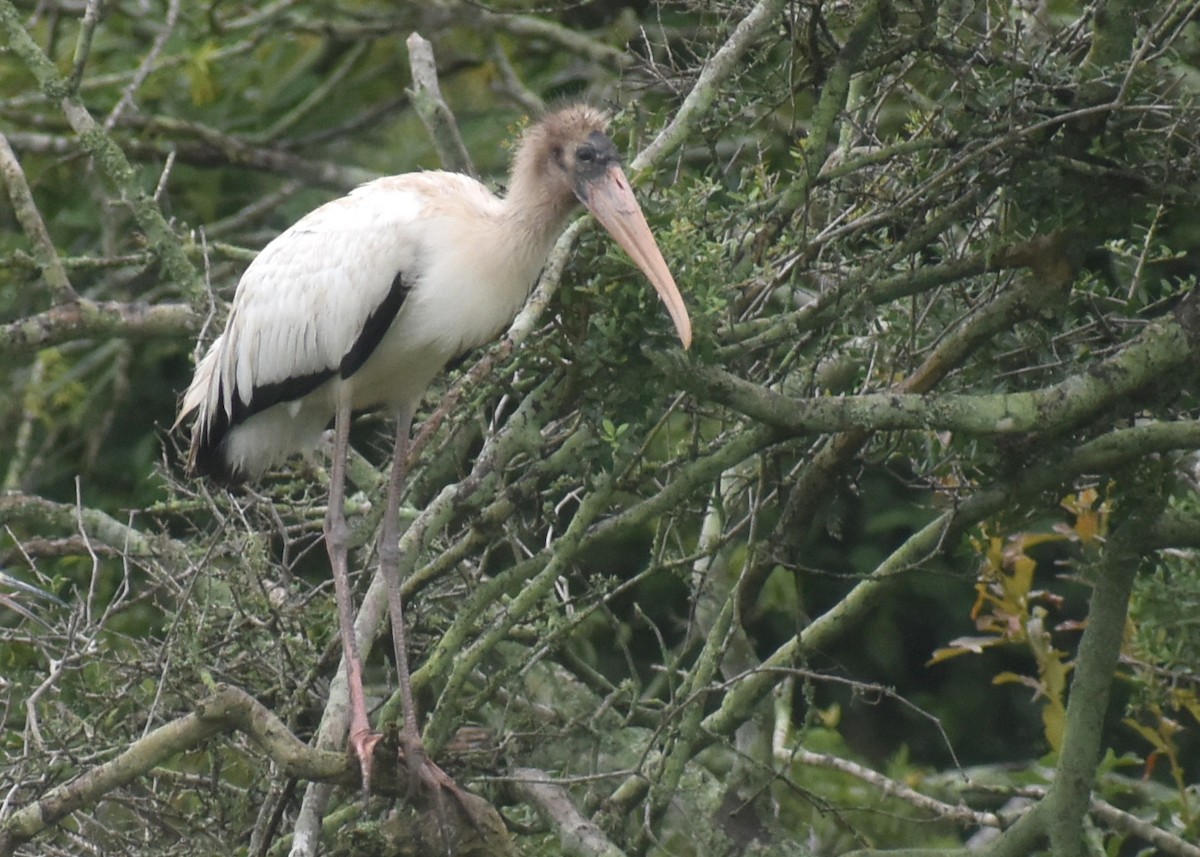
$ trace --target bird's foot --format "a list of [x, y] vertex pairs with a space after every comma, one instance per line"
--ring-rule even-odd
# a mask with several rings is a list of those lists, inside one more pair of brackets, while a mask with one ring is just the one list
[[369, 796], [370, 792], [373, 757], [374, 749], [383, 736], [371, 729], [363, 729], [351, 735], [349, 741], [350, 748], [358, 760], [361, 772], [362, 786], [364, 797]]
[[459, 787], [452, 778], [430, 759], [419, 736], [413, 735], [405, 735], [402, 730], [400, 741], [403, 760], [409, 776], [408, 792], [410, 797], [431, 797], [435, 799], [442, 790], [458, 791]]
[[[408, 799], [416, 806], [425, 808], [426, 816], [437, 829], [436, 839], [430, 839], [429, 843], [433, 848], [439, 844], [447, 856], [455, 854], [455, 843], [461, 839], [464, 819], [475, 829], [478, 825], [470, 802], [474, 797], [462, 789], [453, 778], [430, 759], [419, 736], [402, 730], [400, 741], [404, 764], [408, 772]], [[447, 795], [454, 800], [447, 802]]]

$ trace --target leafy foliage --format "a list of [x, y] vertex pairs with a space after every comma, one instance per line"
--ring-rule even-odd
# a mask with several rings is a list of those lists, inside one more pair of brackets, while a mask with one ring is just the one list
[[[403, 37], [418, 30], [435, 43], [441, 84], [480, 173], [499, 187], [513, 134], [541, 103], [580, 98], [608, 106], [640, 198], [689, 305], [697, 341], [681, 356], [664, 315], [623, 254], [585, 226], [508, 337], [441, 379], [424, 404], [402, 540], [417, 689], [430, 753], [507, 819], [511, 832], [483, 836], [494, 853], [800, 855], [896, 848], [959, 849], [994, 834], [993, 854], [1069, 854], [1094, 853], [1194, 853], [1200, 722], [1196, 481], [1197, 189], [1200, 172], [1196, 0], [1020, 2], [587, 3], [578, 6], [289, 2], [192, 6], [173, 0], [72, 5], [0, 1], [2, 173], [12, 206], [0, 212], [0, 460], [3, 805], [0, 853], [311, 853], [323, 820], [332, 853], [403, 854], [444, 847], [446, 813], [380, 794], [364, 805], [348, 780], [326, 793], [244, 722], [152, 758], [147, 739], [200, 719], [228, 685], [246, 691], [321, 765], [328, 700], [338, 698], [336, 624], [321, 535], [327, 479], [320, 455], [233, 494], [182, 476], [173, 416], [198, 346], [218, 330], [239, 275], [256, 250], [309, 209], [374, 175], [439, 166], [437, 148], [413, 108]], [[390, 430], [384, 418], [357, 423], [351, 506], [360, 596], [368, 603]], [[368, 680], [381, 726], [397, 720], [386, 641], [371, 634]], [[134, 773], [62, 809], [63, 783], [86, 784], [126, 760]], [[571, 840], [568, 807], [593, 822], [598, 839]]]

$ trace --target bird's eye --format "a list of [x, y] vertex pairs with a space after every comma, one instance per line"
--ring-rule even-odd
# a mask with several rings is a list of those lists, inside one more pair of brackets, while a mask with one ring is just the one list
[[590, 163], [595, 159], [596, 155], [595, 150], [588, 146], [581, 146], [576, 152], [576, 160], [585, 163]]

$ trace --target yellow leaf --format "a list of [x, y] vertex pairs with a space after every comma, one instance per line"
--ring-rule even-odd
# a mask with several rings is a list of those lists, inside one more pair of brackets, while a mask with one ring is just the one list
[[218, 50], [218, 46], [210, 41], [193, 53], [187, 66], [186, 71], [189, 83], [189, 93], [194, 104], [198, 106], [204, 106], [212, 103], [217, 100], [220, 92], [213, 69], [211, 60]]
[[1089, 543], [1095, 540], [1099, 537], [1100, 529], [1100, 520], [1098, 515], [1091, 511], [1086, 511], [1079, 514], [1076, 519], [1075, 527], [1075, 531], [1080, 540], [1085, 543]]
[[1175, 689], [1172, 693], [1172, 701], [1178, 707], [1188, 712], [1197, 723], [1200, 723], [1200, 701], [1195, 692], [1189, 690], [1179, 689]]
[[1146, 726], [1131, 718], [1124, 718], [1123, 723], [1135, 731], [1158, 751], [1164, 753], [1168, 753], [1170, 749], [1169, 743], [1154, 729]]
[[1063, 541], [1063, 537], [1058, 533], [1051, 532], [1047, 533], [1023, 533], [1014, 538], [1015, 547], [1019, 552], [1023, 553], [1029, 548], [1038, 546], [1043, 544]]
[[944, 647], [935, 650], [925, 664], [925, 666], [932, 666], [958, 656], [969, 653], [970, 650], [956, 648]]
[[979, 654], [986, 648], [1002, 644], [1006, 642], [1003, 637], [960, 637], [950, 642], [948, 646], [935, 650], [929, 661], [925, 662], [927, 667], [963, 654]]
[[1037, 563], [1022, 552], [1012, 559], [1011, 565], [1012, 573], [1004, 579], [1004, 589], [1017, 603], [1024, 603], [1032, 587], [1033, 577], [1037, 567]]
[[1100, 502], [1100, 493], [1094, 488], [1090, 487], [1079, 491], [1076, 495], [1065, 497], [1061, 502], [1062, 507], [1076, 516], [1075, 525], [1069, 529], [1069, 537], [1084, 544], [1102, 541], [1107, 533], [1108, 517], [1112, 507], [1111, 499]]
[[1068, 682], [1067, 678], [1072, 668], [1071, 664], [1063, 662], [1062, 657], [1066, 654], [1058, 650], [1052, 649], [1044, 664], [1039, 665], [1039, 670], [1045, 692], [1048, 697], [1060, 706], [1063, 704]]
[[986, 547], [983, 553], [984, 563], [979, 575], [984, 578], [998, 578], [1002, 574], [1004, 553], [1004, 538], [997, 536], [988, 536]]
[[1065, 709], [1060, 705], [1047, 703], [1042, 710], [1042, 717], [1044, 728], [1044, 734], [1047, 741], [1055, 752], [1060, 752], [1065, 728]]
[[995, 675], [991, 682], [996, 685], [1012, 683], [1018, 683], [1032, 688], [1040, 692], [1040, 688], [1036, 680], [1010, 671], [1004, 671]]
[[828, 707], [817, 711], [818, 717], [824, 727], [831, 729], [835, 729], [839, 724], [842, 711], [839, 703], [833, 703]]

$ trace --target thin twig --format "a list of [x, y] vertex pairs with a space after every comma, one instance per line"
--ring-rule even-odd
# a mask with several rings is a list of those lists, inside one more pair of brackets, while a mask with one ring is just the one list
[[182, 0], [169, 0], [166, 19], [150, 49], [139, 65], [130, 82], [123, 92], [121, 97], [105, 119], [103, 127], [106, 132], [112, 130], [129, 108], [133, 106], [135, 94], [153, 71], [158, 58], [174, 30], [178, 21]]
[[695, 124], [702, 118], [723, 84], [734, 71], [743, 55], [762, 35], [786, 5], [786, 0], [761, 0], [739, 23], [729, 38], [706, 62], [695, 83], [673, 118], [631, 163], [631, 170], [638, 171], [656, 163], [681, 145], [692, 132]]
[[91, 46], [95, 31], [101, 19], [105, 0], [87, 0], [76, 43], [72, 66], [72, 71], [67, 83], [69, 93], [73, 95], [77, 94], [86, 64], [90, 56]]
[[995, 813], [976, 811], [962, 804], [949, 804], [923, 794], [903, 783], [867, 767], [831, 754], [817, 753], [798, 747], [775, 747], [775, 760], [784, 765], [797, 763], [834, 770], [850, 775], [879, 789], [884, 795], [898, 798], [914, 806], [927, 811], [942, 819], [967, 827], [989, 827], [1002, 829], [1006, 822]]

